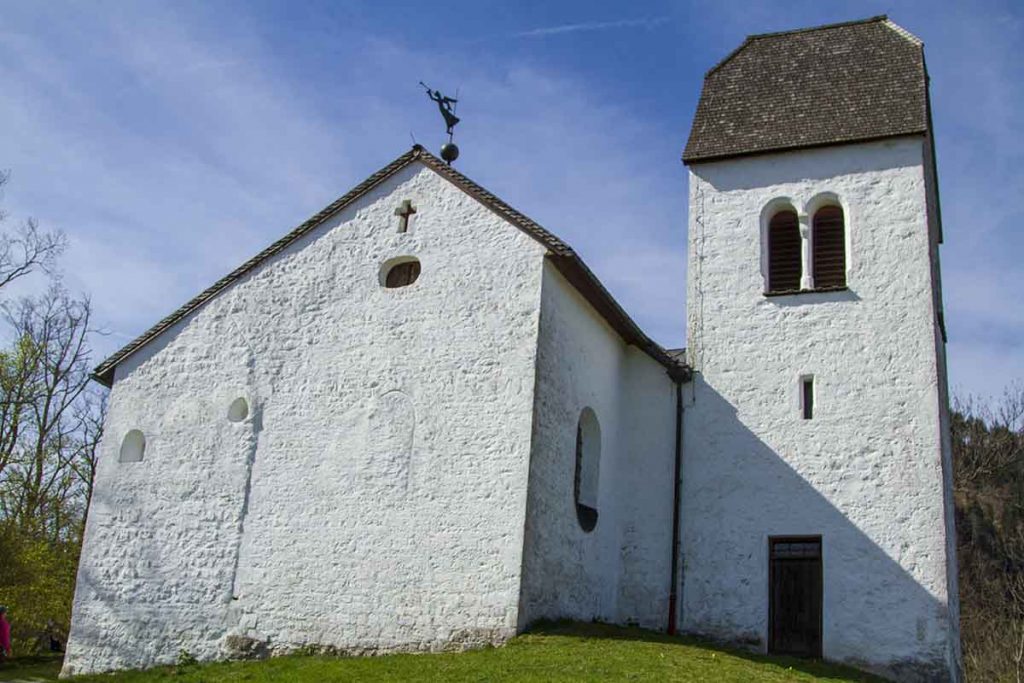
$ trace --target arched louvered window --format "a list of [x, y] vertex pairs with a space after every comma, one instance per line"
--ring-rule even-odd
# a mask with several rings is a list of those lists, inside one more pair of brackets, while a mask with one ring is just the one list
[[799, 291], [801, 276], [801, 239], [797, 214], [792, 210], [784, 210], [775, 214], [769, 222], [768, 239], [769, 265], [768, 292]]
[[841, 288], [846, 286], [846, 268], [844, 218], [843, 210], [839, 206], [829, 205], [818, 210], [813, 216], [812, 248], [813, 282], [815, 289], [832, 288]]

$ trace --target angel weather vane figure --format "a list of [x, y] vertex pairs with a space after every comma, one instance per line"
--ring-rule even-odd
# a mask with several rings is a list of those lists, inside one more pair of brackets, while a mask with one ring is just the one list
[[450, 165], [459, 157], [459, 150], [452, 140], [454, 127], [461, 121], [455, 114], [455, 106], [459, 100], [444, 95], [438, 90], [433, 90], [420, 80], [420, 85], [424, 87], [430, 99], [436, 103], [445, 121], [448, 140], [441, 148], [441, 158]]
[[425, 88], [429, 98], [438, 104], [438, 108], [445, 120], [449, 142], [451, 141], [454, 127], [458, 124], [460, 120], [454, 113], [454, 109], [453, 105], [457, 104], [458, 100], [444, 95], [438, 90], [433, 90], [421, 81], [420, 84]]

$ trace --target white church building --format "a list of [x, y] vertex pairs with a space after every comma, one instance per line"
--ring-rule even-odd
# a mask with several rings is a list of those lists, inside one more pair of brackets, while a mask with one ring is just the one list
[[287, 652], [310, 646], [349, 654], [439, 650], [502, 642], [542, 619], [597, 620], [702, 636], [762, 652], [824, 657], [902, 680], [959, 680], [959, 631], [943, 319], [938, 250], [942, 238], [925, 63], [921, 41], [883, 16], [863, 21], [751, 37], [708, 72], [683, 158], [689, 175], [687, 349], [665, 350], [640, 329], [568, 244], [419, 146], [412, 148], [101, 363], [94, 376], [112, 390], [80, 565], [64, 674], [169, 664], [184, 650], [202, 660]]

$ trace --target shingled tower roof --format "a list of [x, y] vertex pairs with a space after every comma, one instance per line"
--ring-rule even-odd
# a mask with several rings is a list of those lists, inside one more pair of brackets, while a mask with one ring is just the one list
[[683, 160], [687, 163], [773, 151], [837, 144], [929, 132], [927, 81], [922, 41], [881, 15], [870, 19], [794, 31], [749, 36], [743, 44], [707, 73]]

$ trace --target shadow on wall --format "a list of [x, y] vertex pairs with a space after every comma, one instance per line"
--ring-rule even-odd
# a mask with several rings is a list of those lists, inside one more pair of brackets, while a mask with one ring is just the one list
[[[65, 658], [65, 674], [143, 667], [173, 663], [183, 649], [203, 661], [221, 656], [224, 638], [237, 624], [237, 603], [231, 600], [249, 494], [249, 473], [262, 425], [262, 408], [246, 406], [243, 416], [236, 401], [224, 415], [206, 412], [212, 420], [243, 424], [220, 430], [209, 430], [211, 442], [200, 445], [181, 459], [192, 466], [167, 480], [165, 471], [146, 469], [161, 453], [149, 453], [141, 462], [113, 464], [93, 491], [82, 560], [78, 571], [70, 637]], [[237, 442], [233, 451], [220, 445], [225, 438]], [[208, 504], [211, 500], [228, 501], [214, 510]], [[175, 514], [157, 514], [170, 508]]]
[[[224, 574], [223, 590], [216, 594], [184, 601], [171, 599], [167, 593], [174, 592], [170, 585], [188, 581], [188, 577], [173, 578], [162, 575], [160, 569], [171, 564], [155, 543], [135, 545], [129, 556], [112, 547], [108, 550], [119, 555], [124, 562], [118, 566], [106, 565], [95, 567], [84, 564], [79, 568], [71, 630], [64, 660], [63, 675], [143, 668], [174, 663], [182, 651], [197, 655], [200, 660], [208, 660], [219, 655], [222, 637], [228, 632], [230, 577]], [[105, 501], [94, 498], [93, 509], [106, 503], [111, 506], [115, 519], [133, 518], [138, 523], [138, 515], [119, 513], [115, 506], [125, 501], [117, 495]], [[146, 586], [140, 600], [128, 599], [124, 586], [126, 582]], [[115, 535], [121, 539], [126, 532], [124, 522], [115, 522], [120, 528]], [[133, 533], [152, 535], [145, 524]], [[110, 535], [104, 534], [106, 541], [112, 541]]]
[[[947, 607], [899, 563], [914, 567], [945, 582], [944, 547], [941, 537], [915, 544], [916, 536], [941, 534], [942, 519], [936, 519], [935, 486], [942, 486], [933, 457], [924, 456], [917, 466], [902, 456], [914, 447], [898, 434], [870, 433], [866, 424], [855, 438], [837, 438], [835, 430], [799, 435], [800, 451], [789, 454], [800, 464], [800, 473], [742, 422], [735, 407], [696, 375], [696, 401], [687, 410], [687, 438], [684, 459], [684, 631], [702, 637], [764, 650], [769, 624], [769, 536], [821, 535], [824, 578], [822, 632], [824, 657], [905, 681], [941, 681], [953, 678], [947, 662], [952, 660]], [[888, 553], [829, 501], [845, 500], [871, 534], [893, 539]]]
[[[61, 676], [149, 666], [161, 662], [161, 652], [146, 643], [147, 629], [139, 623], [144, 607], [127, 603], [111, 585], [117, 577], [101, 575], [83, 562], [78, 569], [70, 632]], [[98, 515], [97, 508], [115, 503], [115, 500], [105, 500], [100, 491], [95, 490], [89, 516]], [[158, 566], [162, 560], [148, 545], [144, 557], [139, 559], [143, 565]], [[121, 656], [126, 646], [131, 647], [134, 655], [131, 659]], [[159, 621], [159, 613], [150, 615]], [[96, 520], [93, 524], [103, 523], [107, 520]], [[164, 643], [168, 651], [174, 646]]]

